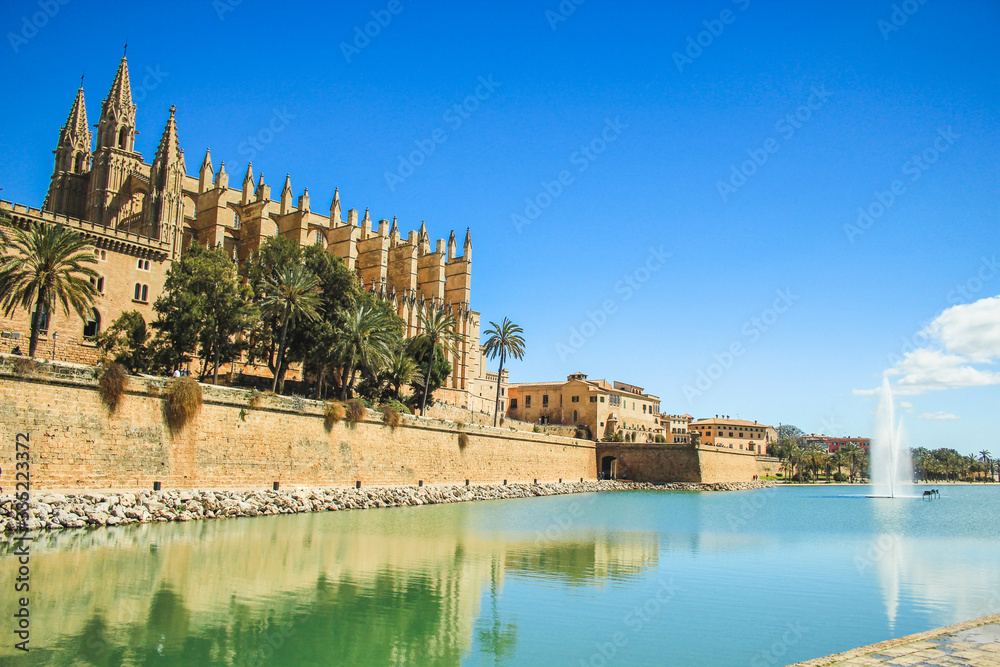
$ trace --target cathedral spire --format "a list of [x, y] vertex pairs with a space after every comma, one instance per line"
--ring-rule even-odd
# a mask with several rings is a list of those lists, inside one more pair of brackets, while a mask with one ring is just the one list
[[199, 192], [203, 193], [208, 191], [211, 187], [213, 182], [214, 171], [211, 160], [210, 149], [206, 149], [206, 154], [200, 169], [199, 178]]
[[472, 249], [471, 232], [470, 228], [467, 228], [467, 232], [464, 243], [463, 252], [464, 258], [466, 262], [471, 262]]
[[330, 211], [330, 226], [335, 227], [342, 224], [341, 207], [339, 192], [339, 188], [335, 188], [335, 192], [333, 198]]
[[176, 108], [172, 104], [169, 110], [169, 117], [156, 152], [153, 163], [161, 162], [167, 165], [176, 163], [182, 160], [182, 153], [180, 150], [175, 118]]
[[225, 162], [221, 161], [220, 165], [220, 169], [215, 178], [215, 183], [216, 189], [224, 189], [228, 187], [228, 175], [225, 168]]
[[286, 179], [281, 193], [280, 206], [280, 215], [286, 215], [291, 211], [292, 205], [292, 189], [290, 179], [290, 174], [286, 174]]
[[137, 133], [135, 117], [136, 109], [132, 97], [126, 57], [123, 55], [109, 93], [103, 101], [100, 120], [98, 126], [98, 150], [105, 148], [114, 148], [132, 152], [134, 148], [134, 138]]
[[457, 245], [456, 240], [456, 236], [454, 230], [452, 230], [447, 244], [447, 260], [450, 261], [454, 259], [456, 255]]
[[84, 94], [81, 80], [81, 86], [78, 90], [66, 122], [61, 129], [56, 154], [55, 172], [65, 171], [77, 173], [84, 173], [90, 170], [91, 150], [91, 135], [86, 112]]
[[254, 176], [252, 168], [252, 161], [248, 165], [245, 177], [243, 181], [242, 193], [242, 205], [247, 205], [251, 200], [254, 188]]

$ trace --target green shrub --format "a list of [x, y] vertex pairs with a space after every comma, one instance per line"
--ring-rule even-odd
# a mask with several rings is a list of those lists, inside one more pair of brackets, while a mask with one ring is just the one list
[[391, 406], [385, 405], [380, 408], [380, 410], [382, 417], [384, 423], [394, 430], [402, 423], [402, 418], [398, 410]]
[[459, 448], [464, 450], [469, 444], [469, 438], [467, 433], [462, 432], [458, 434], [458, 442]]
[[362, 396], [359, 396], [353, 400], [360, 402], [365, 408], [371, 409], [373, 406], [371, 402], [366, 398]]
[[587, 439], [587, 431], [581, 428], [577, 428], [575, 432], [574, 437], [578, 439]]
[[112, 414], [116, 411], [124, 397], [128, 382], [126, 370], [121, 364], [110, 360], [104, 364], [101, 370], [98, 385], [98, 392], [102, 401]]
[[846, 482], [847, 480], [847, 475], [844, 474], [840, 472], [836, 472], [838, 473], [834, 473], [833, 477], [834, 481], [839, 482]]
[[328, 401], [324, 407], [324, 426], [327, 431], [330, 431], [334, 425], [345, 418], [346, 414], [346, 410], [344, 404], [338, 401]]
[[175, 432], [181, 429], [201, 410], [203, 399], [201, 385], [191, 377], [182, 377], [180, 378], [173, 378], [168, 381], [164, 394], [164, 411], [169, 428]]
[[401, 402], [397, 400], [393, 399], [386, 402], [385, 405], [393, 408], [398, 411], [402, 415], [406, 415], [413, 414], [412, 410]]
[[361, 399], [353, 399], [348, 401], [346, 409], [346, 417], [348, 422], [355, 423], [364, 421], [366, 414], [367, 407]]
[[533, 428], [533, 433], [541, 433], [541, 429], [538, 425], [534, 425]]

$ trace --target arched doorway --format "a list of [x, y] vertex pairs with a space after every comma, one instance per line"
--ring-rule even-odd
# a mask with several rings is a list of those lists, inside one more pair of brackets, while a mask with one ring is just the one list
[[602, 458], [601, 464], [600, 479], [617, 479], [617, 461], [616, 457], [610, 456], [606, 456]]

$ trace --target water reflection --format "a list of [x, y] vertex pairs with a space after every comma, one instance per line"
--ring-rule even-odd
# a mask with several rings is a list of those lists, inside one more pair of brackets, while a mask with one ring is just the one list
[[[475, 636], [478, 649], [499, 665], [518, 645], [517, 619], [504, 617], [496, 606], [507, 573], [553, 577], [572, 585], [585, 585], [609, 578], [626, 578], [656, 564], [656, 535], [566, 531], [556, 539], [538, 540], [524, 533], [518, 540], [481, 531], [470, 517], [472, 505], [451, 506], [158, 525], [146, 525], [96, 531], [43, 534], [32, 552], [32, 652], [18, 659], [24, 665], [121, 665], [168, 664], [370, 665], [457, 665], [473, 643], [476, 619], [482, 617]], [[0, 614], [9, 619], [15, 608], [11, 595], [0, 598]], [[0, 560], [3, 579], [9, 581], [16, 566], [14, 558]], [[12, 656], [12, 648], [4, 646], [0, 656]]]

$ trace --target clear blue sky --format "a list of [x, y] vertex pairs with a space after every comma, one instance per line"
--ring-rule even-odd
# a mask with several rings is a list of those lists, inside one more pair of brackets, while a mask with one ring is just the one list
[[[559, 1], [265, 3], [259, 0], [155, 3], [68, 1], [51, 18], [40, 15], [46, 3], [9, 0], [0, 7], [1, 55], [7, 101], [0, 110], [0, 197], [39, 206], [44, 197], [59, 131], [83, 72], [90, 121], [95, 123], [126, 39], [139, 125], [138, 149], [150, 160], [172, 103], [190, 174], [195, 173], [208, 146], [239, 184], [249, 158], [276, 192], [289, 172], [297, 195], [308, 185], [314, 210], [326, 211], [336, 185], [346, 208], [370, 208], [374, 219], [398, 215], [405, 232], [425, 220], [433, 240], [472, 227], [474, 246], [473, 304], [486, 322], [508, 316], [526, 329], [528, 356], [510, 369], [513, 381], [554, 380], [575, 371], [641, 385], [661, 397], [663, 410], [700, 416], [723, 414], [839, 435], [871, 434], [875, 398], [862, 392], [878, 386], [886, 370], [902, 390], [907, 430], [914, 445], [1000, 452], [994, 422], [1000, 397], [994, 362], [1000, 357], [999, 310], [1000, 270], [990, 264], [1000, 253], [1000, 6], [988, 0], [927, 1], [893, 2], [769, 3], [753, 0], [677, 3], [583, 1], [569, 16], [559, 15]], [[420, 144], [433, 147], [411, 174], [399, 166]], [[880, 214], [858, 227], [859, 206]], [[478, 93], [462, 114], [453, 107]]]

